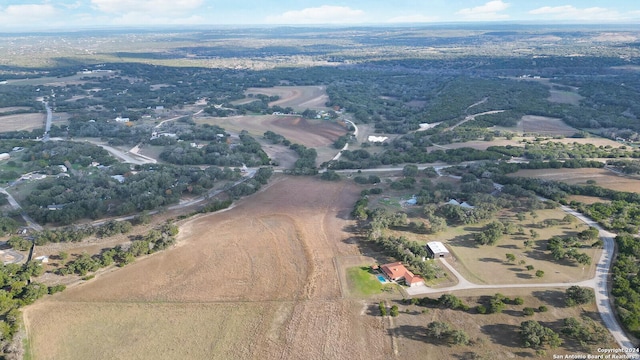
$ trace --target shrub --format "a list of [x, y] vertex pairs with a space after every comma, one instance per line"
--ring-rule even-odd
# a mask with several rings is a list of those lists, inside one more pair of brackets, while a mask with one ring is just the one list
[[535, 313], [535, 309], [530, 307], [525, 307], [523, 310], [523, 314], [526, 316], [531, 316]]
[[385, 304], [382, 300], [379, 304], [379, 309], [382, 317], [387, 315], [387, 312]]

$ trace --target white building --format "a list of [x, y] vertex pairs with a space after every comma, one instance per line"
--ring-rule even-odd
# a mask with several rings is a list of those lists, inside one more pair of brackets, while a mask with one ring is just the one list
[[435, 242], [431, 242], [427, 243], [427, 249], [430, 255], [434, 258], [447, 258], [451, 256], [451, 255], [447, 248], [446, 248], [442, 242], [438, 242], [434, 241]]

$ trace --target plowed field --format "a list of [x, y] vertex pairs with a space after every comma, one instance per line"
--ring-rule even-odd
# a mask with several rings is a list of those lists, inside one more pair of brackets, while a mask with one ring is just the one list
[[39, 302], [25, 310], [25, 319], [35, 359], [342, 359], [385, 359], [392, 356], [391, 340], [385, 329], [383, 319], [365, 314], [362, 301], [342, 296], [340, 273], [336, 265], [338, 257], [358, 255], [358, 247], [347, 240], [351, 235], [343, 230], [351, 224], [348, 216], [359, 190], [347, 182], [331, 183], [308, 178], [278, 178], [265, 190], [240, 202], [231, 210], [192, 219], [182, 225], [178, 245], [174, 248], [155, 255]]

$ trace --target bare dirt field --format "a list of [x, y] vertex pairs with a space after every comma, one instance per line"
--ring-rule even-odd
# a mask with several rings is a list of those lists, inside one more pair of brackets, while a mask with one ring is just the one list
[[276, 86], [278, 87], [266, 88], [250, 88], [246, 90], [246, 94], [263, 94], [269, 96], [278, 95], [279, 99], [269, 103], [269, 106], [291, 107], [295, 109], [327, 109], [325, 104], [329, 99], [326, 93], [326, 87], [322, 86]]
[[[294, 116], [284, 116], [265, 115], [261, 116], [240, 116], [220, 118], [205, 117], [194, 120], [200, 124], [205, 123], [219, 126], [228, 131], [237, 132], [244, 130], [248, 131], [252, 136], [261, 137], [268, 129], [283, 136], [292, 142], [304, 145], [311, 148], [315, 148], [318, 152], [318, 163], [330, 160], [338, 151], [332, 147], [332, 143], [347, 132], [346, 128], [340, 125], [335, 122], [323, 120], [312, 120]], [[331, 150], [325, 153], [321, 148], [327, 148]]]
[[360, 300], [344, 298], [335, 258], [356, 256], [360, 253], [344, 229], [353, 223], [347, 217], [359, 190], [348, 182], [329, 183], [310, 178], [282, 177], [273, 181], [266, 190], [241, 201], [230, 211], [193, 218], [182, 225], [177, 246], [167, 251], [153, 255], [117, 271], [106, 273], [87, 283], [74, 287], [25, 309], [25, 321], [35, 359], [147, 359], [170, 358], [208, 359], [344, 359], [386, 359], [392, 356], [391, 341], [382, 318], [367, 315]]
[[586, 184], [588, 180], [594, 180], [598, 186], [619, 191], [640, 192], [640, 180], [620, 175], [606, 169], [584, 168], [586, 169], [555, 169], [521, 170], [511, 175], [514, 176], [540, 178], [547, 180], [561, 181], [571, 184]]
[[42, 113], [27, 113], [23, 114], [19, 114], [3, 116], [0, 116], [0, 132], [15, 131], [26, 130], [30, 130], [40, 128], [44, 128], [44, 124], [46, 117], [46, 115]]
[[524, 115], [517, 126], [518, 131], [522, 133], [532, 133], [548, 135], [559, 135], [570, 136], [577, 132], [576, 129], [564, 123], [561, 119], [540, 116]]

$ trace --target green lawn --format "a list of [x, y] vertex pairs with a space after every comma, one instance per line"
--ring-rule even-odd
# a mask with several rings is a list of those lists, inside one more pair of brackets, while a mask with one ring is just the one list
[[369, 267], [353, 267], [347, 269], [347, 276], [349, 287], [355, 295], [368, 296], [381, 293], [387, 288], [393, 289], [393, 284], [388, 284], [382, 285], [375, 275], [370, 272]]

